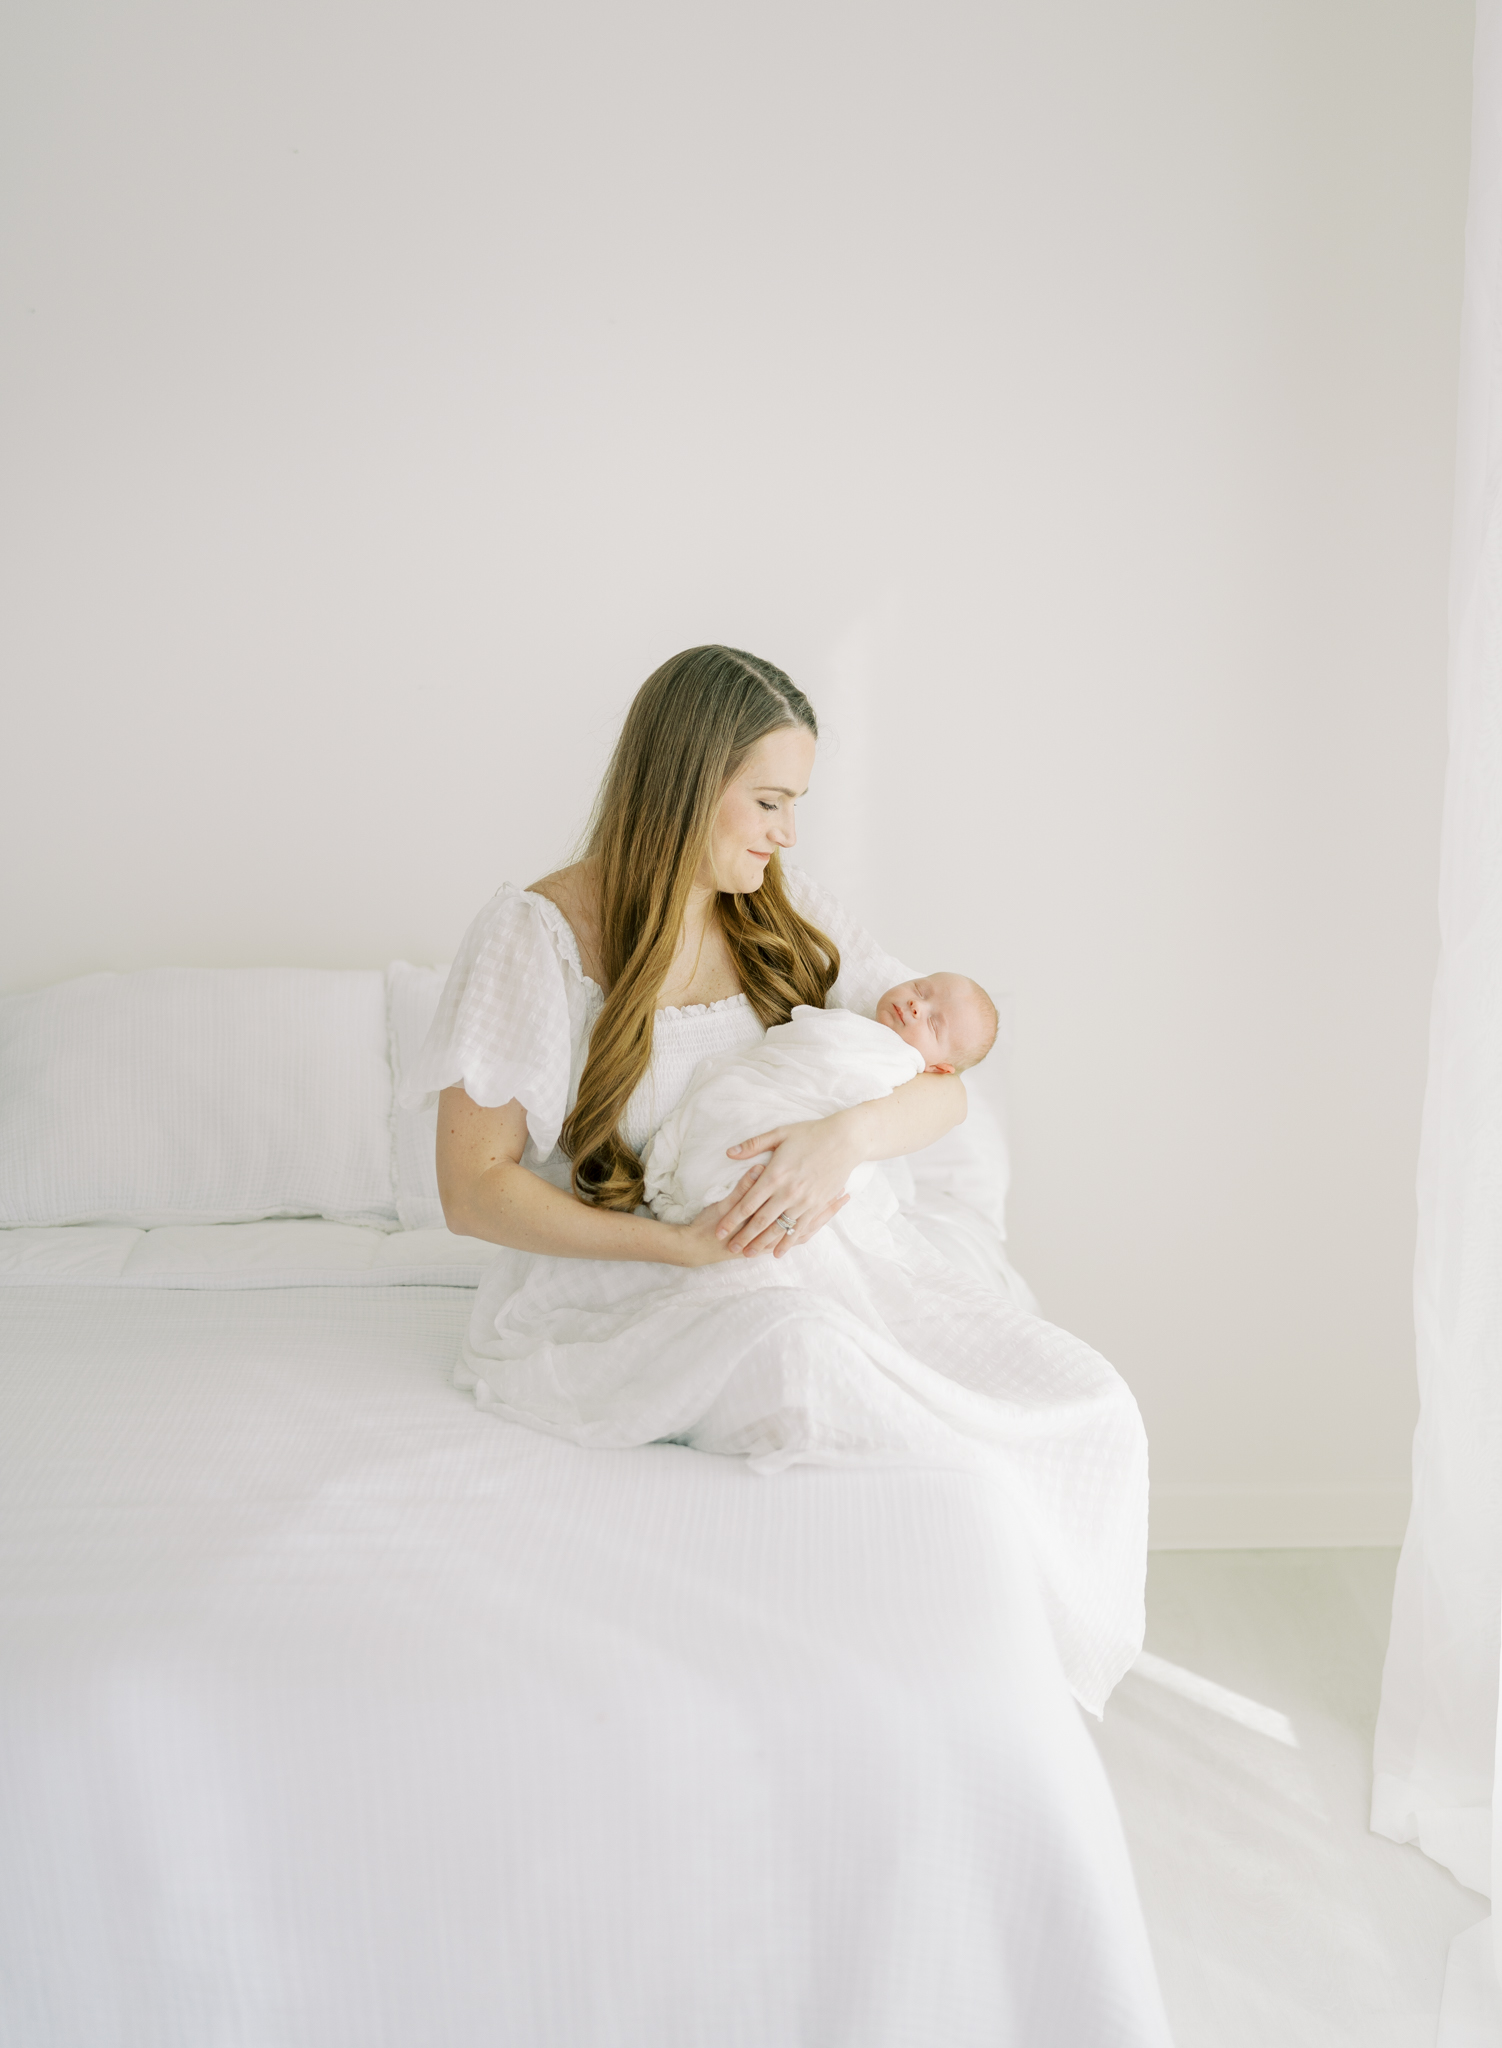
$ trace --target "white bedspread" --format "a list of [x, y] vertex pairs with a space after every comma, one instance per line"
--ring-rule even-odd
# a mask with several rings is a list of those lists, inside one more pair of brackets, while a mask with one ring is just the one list
[[994, 1484], [958, 1469], [790, 1470], [770, 1479], [691, 1449], [592, 1450], [479, 1416], [448, 1382], [470, 1295], [418, 1285], [226, 1292], [29, 1285], [0, 1295], [0, 2040], [62, 2048], [814, 2048], [1124, 2048], [1168, 2039], [1114, 1806], [1059, 1667], [1018, 1532]]

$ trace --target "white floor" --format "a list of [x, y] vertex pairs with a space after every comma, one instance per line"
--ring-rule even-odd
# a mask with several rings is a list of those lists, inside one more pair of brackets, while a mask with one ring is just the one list
[[1124, 1680], [1094, 1730], [1123, 1813], [1177, 2048], [1433, 2048], [1449, 1940], [1490, 1909], [1415, 1848], [1395, 1845], [1368, 1832], [1371, 1748], [1397, 1555], [1396, 1551], [1155, 1552], [1149, 1569], [1147, 1665]]

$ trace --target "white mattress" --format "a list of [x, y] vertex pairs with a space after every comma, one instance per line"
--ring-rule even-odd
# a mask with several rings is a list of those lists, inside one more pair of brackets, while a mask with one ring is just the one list
[[146, 1229], [115, 1224], [0, 1228], [0, 1286], [69, 1285], [239, 1289], [260, 1287], [425, 1285], [475, 1287], [497, 1251], [495, 1245], [437, 1228], [398, 1232], [313, 1219], [283, 1219], [224, 1225], [177, 1225]]
[[0, 2039], [55, 2048], [415, 2048], [1007, 2048], [1122, 2048], [1168, 2040], [1115, 1808], [1043, 1624], [1023, 1540], [988, 1482], [964, 1471], [792, 1469], [772, 1479], [685, 1448], [590, 1451], [481, 1415], [448, 1383], [470, 1295], [423, 1285], [193, 1287], [43, 1285], [36, 1275], [0, 1295]]

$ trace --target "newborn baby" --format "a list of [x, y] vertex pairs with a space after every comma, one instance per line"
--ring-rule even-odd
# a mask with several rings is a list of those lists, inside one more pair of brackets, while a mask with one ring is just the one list
[[[788, 1023], [770, 1028], [758, 1046], [701, 1061], [682, 1097], [652, 1138], [645, 1161], [645, 1199], [658, 1219], [675, 1223], [691, 1222], [703, 1207], [728, 1195], [748, 1166], [766, 1162], [770, 1152], [732, 1162], [726, 1152], [749, 1135], [792, 1121], [812, 1120], [881, 1096], [923, 1071], [953, 1073], [974, 1065], [989, 1052], [998, 1028], [995, 1007], [980, 985], [960, 974], [940, 973], [902, 983], [880, 996], [874, 1020], [846, 1010], [796, 1006]], [[867, 1162], [854, 1170], [846, 1187], [853, 1193], [873, 1177], [877, 1166]]]

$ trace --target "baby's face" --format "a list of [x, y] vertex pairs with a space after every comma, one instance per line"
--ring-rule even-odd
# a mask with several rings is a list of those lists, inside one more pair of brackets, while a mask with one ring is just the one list
[[875, 1017], [923, 1055], [927, 1071], [952, 1072], [965, 1047], [985, 1044], [990, 1022], [985, 1000], [977, 984], [961, 974], [942, 972], [913, 979], [886, 991], [877, 1002]]

